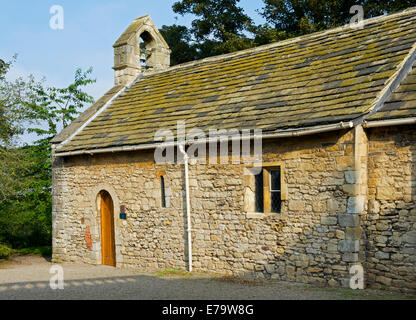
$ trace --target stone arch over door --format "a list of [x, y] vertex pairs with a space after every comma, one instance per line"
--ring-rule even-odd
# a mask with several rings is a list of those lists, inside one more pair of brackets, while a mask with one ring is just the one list
[[119, 265], [123, 261], [120, 249], [121, 243], [120, 238], [122, 223], [119, 218], [120, 212], [120, 203], [119, 198], [114, 188], [110, 184], [100, 184], [91, 189], [89, 193], [89, 201], [92, 207], [91, 214], [86, 224], [90, 226], [93, 244], [92, 249], [92, 258], [95, 264], [102, 265], [102, 257], [101, 234], [102, 233], [101, 226], [101, 192], [104, 191], [110, 195], [113, 202], [114, 214], [114, 233], [115, 247], [116, 265]]

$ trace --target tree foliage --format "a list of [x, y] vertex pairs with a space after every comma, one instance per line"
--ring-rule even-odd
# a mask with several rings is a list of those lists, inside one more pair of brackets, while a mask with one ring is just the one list
[[194, 14], [197, 18], [193, 20], [191, 31], [197, 41], [203, 41], [211, 39], [223, 42], [227, 41], [229, 38], [229, 34], [234, 34], [242, 37], [244, 31], [252, 24], [251, 18], [247, 16], [242, 8], [237, 5], [240, 0], [182, 0], [173, 4], [173, 11], [182, 15], [187, 14]]
[[29, 134], [33, 132], [44, 139], [50, 139], [57, 134], [58, 128], [63, 129], [75, 119], [79, 115], [79, 111], [84, 106], [94, 102], [93, 98], [83, 91], [84, 87], [95, 82], [95, 80], [89, 79], [93, 69], [91, 68], [84, 72], [80, 69], [76, 69], [74, 82], [65, 88], [59, 88], [51, 87], [45, 88], [41, 85], [37, 85], [34, 89], [34, 96], [32, 100], [27, 103], [27, 116], [30, 121], [35, 124], [41, 125], [41, 127], [34, 127], [28, 129]]
[[25, 102], [33, 98], [33, 89], [37, 84], [33, 76], [29, 76], [27, 79], [19, 78], [13, 81], [9, 81], [6, 79], [6, 75], [9, 71], [12, 64], [16, 57], [15, 56], [13, 61], [9, 62], [0, 61], [0, 146], [6, 146], [13, 145], [16, 137], [24, 131], [23, 124], [26, 114], [27, 108], [26, 110]]
[[184, 26], [173, 24], [175, 25], [169, 26], [163, 25], [161, 29], [159, 30], [165, 40], [169, 45], [171, 49], [171, 65], [175, 65], [190, 61], [196, 60], [198, 57], [197, 50], [197, 46], [193, 42], [191, 33], [186, 26]]
[[[0, 146], [0, 241], [16, 248], [34, 246], [50, 245], [51, 237], [51, 213], [52, 209], [51, 186], [51, 152], [50, 139], [56, 134], [58, 130], [66, 126], [79, 114], [79, 110], [86, 105], [93, 102], [93, 98], [83, 91], [86, 86], [94, 82], [90, 77], [92, 69], [83, 72], [79, 68], [76, 72], [74, 82], [65, 88], [44, 87], [43, 83], [34, 81], [33, 77], [29, 76], [28, 79], [20, 79], [16, 82], [10, 82], [5, 78], [10, 64], [7, 64], [2, 75], [2, 87], [14, 89], [5, 96], [2, 96], [2, 105], [6, 107], [10, 115], [2, 118], [8, 128], [19, 128], [12, 132], [8, 130]], [[40, 138], [34, 145], [18, 147], [9, 142], [15, 135], [23, 132], [23, 124], [27, 126], [26, 132], [35, 132]], [[9, 108], [16, 100], [19, 107]]]
[[239, 5], [240, 0], [181, 0], [174, 3], [173, 12], [183, 15], [192, 15], [196, 17], [192, 22], [190, 30], [184, 26], [164, 26], [162, 33], [172, 50], [172, 65], [189, 61], [241, 50], [282, 40], [343, 25], [349, 22], [353, 15], [349, 12], [353, 5], [363, 5], [365, 19], [405, 9], [412, 6], [416, 6], [416, 0], [362, 0], [358, 2], [354, 0], [263, 0], [263, 4], [259, 2], [258, 12], [267, 22], [262, 25], [256, 25]]
[[[250, 32], [253, 24], [252, 19], [244, 13], [244, 10], [238, 6], [239, 0], [182, 0], [174, 3], [173, 7], [173, 11], [182, 15], [191, 14], [197, 17], [193, 21], [190, 29], [183, 26], [164, 26], [164, 32], [161, 34], [165, 36], [167, 29], [172, 33], [167, 34], [166, 39], [172, 50], [172, 65], [188, 61], [200, 59], [212, 56], [236, 51], [252, 47], [253, 45], [252, 39], [248, 38], [246, 34]], [[175, 35], [174, 32], [178, 32], [183, 36]], [[181, 41], [177, 42], [179, 36]]]
[[264, 7], [259, 11], [273, 29], [267, 28], [270, 32], [275, 31], [274, 39], [282, 39], [302, 35], [343, 25], [348, 23], [353, 15], [350, 12], [351, 7], [355, 5], [361, 5], [364, 10], [364, 17], [369, 18], [405, 9], [416, 5], [416, 0], [388, 0], [384, 1], [374, 0], [362, 0], [358, 2], [354, 0], [264, 0]]
[[0, 200], [0, 242], [6, 243], [15, 248], [46, 245], [50, 245], [51, 237], [51, 186], [50, 155], [45, 150], [46, 146], [41, 144], [39, 145], [28, 146], [6, 150], [0, 150], [0, 187], [1, 191]]

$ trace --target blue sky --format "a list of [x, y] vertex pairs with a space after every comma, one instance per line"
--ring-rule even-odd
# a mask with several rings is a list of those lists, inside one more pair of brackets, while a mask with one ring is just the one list
[[[149, 13], [158, 27], [176, 23], [189, 26], [193, 16], [182, 16], [174, 14], [171, 8], [175, 0], [52, 0], [19, 0], [15, 1], [2, 1], [0, 15], [0, 58], [7, 61], [16, 53], [18, 54], [17, 62], [9, 74], [11, 78], [33, 74], [39, 79], [45, 76], [47, 85], [59, 87], [67, 86], [73, 80], [75, 70], [79, 67], [85, 70], [92, 65], [94, 71], [93, 76], [98, 82], [87, 90], [96, 100], [113, 85], [113, 50], [112, 46], [115, 41], [134, 19]], [[61, 5], [64, 10], [64, 30], [52, 30], [48, 24], [52, 16], [49, 12], [52, 5]], [[260, 0], [243, 0], [239, 3], [251, 17], [258, 23], [264, 22], [255, 10], [261, 8], [264, 3]], [[25, 141], [29, 143], [31, 139], [26, 136]]]
[[[14, 53], [18, 53], [18, 60], [12, 74], [13, 76], [32, 73], [39, 77], [45, 76], [49, 84], [56, 86], [64, 86], [71, 82], [75, 69], [79, 67], [86, 69], [91, 65], [94, 70], [94, 75], [97, 79], [97, 84], [91, 88], [91, 94], [98, 99], [105, 91], [111, 87], [113, 80], [113, 72], [111, 68], [113, 63], [113, 50], [112, 46], [115, 41], [134, 19], [149, 13], [157, 26], [174, 24], [176, 16], [179, 24], [189, 25], [192, 20], [192, 16], [182, 16], [174, 14], [171, 8], [175, 0], [151, 0], [147, 1], [133, 0], [57, 0], [51, 1], [41, 0], [35, 1], [19, 0], [17, 1], [4, 1], [1, 6], [0, 17], [1, 42], [0, 49], [0, 57], [6, 60], [10, 59]], [[64, 9], [64, 30], [52, 30], [49, 26], [49, 21], [52, 16], [49, 11], [54, 4], [61, 5]], [[258, 23], [263, 21], [254, 10], [262, 6], [262, 1], [242, 0], [241, 4], [249, 15], [253, 17]]]

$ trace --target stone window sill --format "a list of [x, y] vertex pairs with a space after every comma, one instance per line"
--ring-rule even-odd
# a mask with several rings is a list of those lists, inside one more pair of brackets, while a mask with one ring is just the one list
[[282, 220], [284, 219], [280, 213], [267, 213], [251, 212], [247, 212], [246, 214], [246, 218], [249, 219], [261, 219], [271, 217], [278, 218]]

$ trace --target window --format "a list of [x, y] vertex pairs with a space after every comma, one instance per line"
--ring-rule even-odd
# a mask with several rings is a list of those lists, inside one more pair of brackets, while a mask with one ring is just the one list
[[285, 200], [285, 193], [281, 190], [283, 190], [282, 170], [283, 165], [268, 164], [268, 166], [262, 168], [261, 172], [254, 176], [254, 193], [255, 211], [258, 213], [281, 213], [282, 205], [282, 200]]
[[165, 185], [165, 181], [164, 176], [162, 176], [160, 177], [161, 181], [161, 202], [162, 208], [166, 208], [167, 207], [166, 204], [166, 198]]
[[264, 212], [264, 207], [263, 186], [263, 170], [261, 170], [261, 172], [257, 175], [255, 177], [255, 206], [256, 212]]
[[274, 213], [280, 213], [281, 211], [281, 172], [279, 167], [279, 170], [271, 170], [270, 173], [270, 188], [271, 208], [271, 212]]

